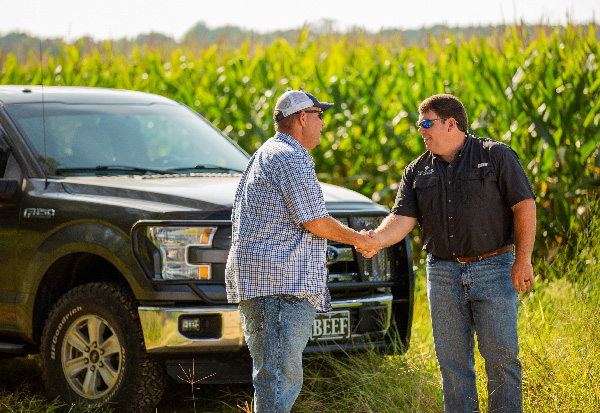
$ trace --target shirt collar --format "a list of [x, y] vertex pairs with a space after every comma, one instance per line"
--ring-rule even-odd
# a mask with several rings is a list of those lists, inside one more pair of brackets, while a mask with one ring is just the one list
[[277, 131], [274, 138], [278, 139], [286, 143], [299, 152], [303, 155], [308, 157], [312, 160], [313, 159], [309, 152], [292, 136], [283, 132]]
[[465, 132], [465, 140], [462, 146], [459, 150], [456, 155], [457, 157], [461, 155], [462, 155], [462, 153], [466, 151], [468, 145], [472, 139], [472, 135], [471, 135], [467, 132]]

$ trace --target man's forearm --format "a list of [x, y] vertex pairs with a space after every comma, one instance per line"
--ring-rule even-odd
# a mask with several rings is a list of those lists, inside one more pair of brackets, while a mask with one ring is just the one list
[[392, 245], [404, 239], [414, 226], [417, 220], [413, 218], [400, 215], [390, 214], [384, 220], [375, 231], [381, 247]]
[[330, 240], [344, 243], [362, 248], [379, 248], [376, 240], [369, 239], [368, 235], [360, 233], [342, 224], [333, 218], [329, 216], [311, 221], [305, 222], [302, 224], [307, 230], [316, 235]]
[[535, 240], [536, 224], [536, 211], [535, 202], [532, 198], [522, 201], [512, 207], [514, 218], [514, 227], [516, 248], [515, 252], [516, 260], [525, 260], [530, 262]]

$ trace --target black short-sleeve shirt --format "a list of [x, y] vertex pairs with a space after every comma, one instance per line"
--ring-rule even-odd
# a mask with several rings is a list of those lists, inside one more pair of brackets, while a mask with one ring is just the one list
[[514, 234], [512, 206], [526, 199], [535, 198], [532, 187], [516, 153], [507, 145], [491, 139], [474, 137], [468, 133], [464, 144], [451, 163], [427, 151], [408, 166], [404, 171], [392, 213], [417, 218], [422, 229], [424, 250], [444, 259], [478, 256], [514, 242]]

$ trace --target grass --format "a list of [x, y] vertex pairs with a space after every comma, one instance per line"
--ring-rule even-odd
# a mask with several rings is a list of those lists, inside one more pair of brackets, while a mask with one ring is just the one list
[[597, 290], [598, 284], [592, 285], [574, 284], [566, 280], [558, 280], [544, 286], [543, 291], [528, 299], [522, 319], [523, 340], [521, 344], [524, 364], [524, 377], [525, 405], [528, 411], [539, 412], [597, 412], [600, 407], [600, 388], [596, 385], [600, 380], [600, 370], [597, 361], [600, 356], [600, 318], [597, 292], [590, 294], [589, 286]]
[[[588, 203], [588, 219], [584, 229], [569, 239], [570, 248], [560, 251], [551, 263], [536, 262], [536, 274], [545, 274], [546, 280], [537, 279], [534, 291], [521, 296], [519, 326], [523, 375], [524, 407], [526, 412], [571, 412], [592, 413], [600, 410], [600, 294], [600, 262], [596, 256], [600, 245], [600, 203], [596, 201]], [[410, 349], [403, 355], [388, 355], [375, 352], [354, 353], [342, 356], [314, 355], [306, 358], [305, 384], [294, 408], [294, 412], [439, 412], [443, 410], [440, 376], [434, 350], [423, 273], [421, 268], [417, 279], [415, 308]], [[76, 407], [44, 399], [40, 382], [39, 360], [34, 355], [25, 358], [0, 361], [0, 412], [79, 412]], [[248, 385], [228, 386], [204, 385], [178, 385], [171, 383], [157, 412], [251, 412], [252, 387]], [[481, 411], [487, 412], [486, 384], [483, 359], [476, 353], [476, 364]]]
[[[27, 413], [32, 412], [61, 413], [65, 412], [72, 413], [78, 413], [89, 412], [89, 410], [66, 404], [58, 400], [49, 400], [44, 397], [42, 388], [40, 362], [38, 356], [29, 356], [24, 358], [6, 359], [0, 359], [0, 412], [5, 413]], [[110, 408], [92, 410], [96, 413], [110, 413]]]

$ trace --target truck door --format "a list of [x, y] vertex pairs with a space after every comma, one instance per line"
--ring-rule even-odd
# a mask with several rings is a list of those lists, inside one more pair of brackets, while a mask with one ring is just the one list
[[14, 307], [16, 294], [15, 287], [15, 277], [20, 276], [15, 271], [15, 244], [17, 237], [20, 215], [20, 210], [22, 199], [22, 186], [23, 176], [21, 168], [17, 162], [7, 142], [5, 133], [0, 125], [0, 330], [11, 329], [15, 324], [15, 314]]

